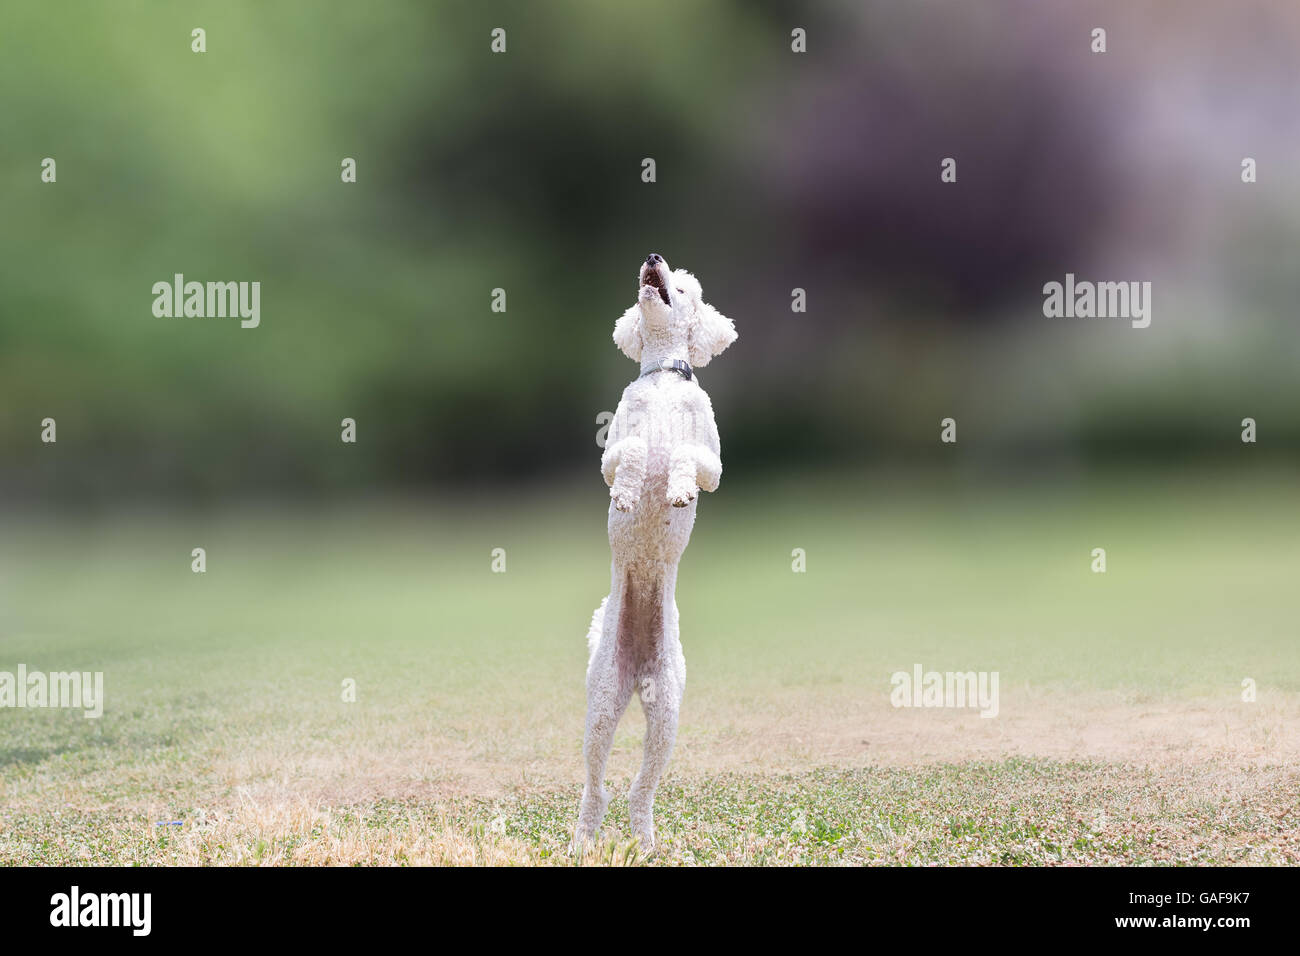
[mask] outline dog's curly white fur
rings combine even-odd
[[[638,301],[616,322],[613,338],[618,347],[641,365],[643,374],[626,387],[609,429],[600,467],[611,494],[608,527],[612,556],[610,592],[594,613],[588,635],[587,714],[584,748],[587,774],[574,841],[579,848],[597,835],[609,801],[603,777],[616,727],[633,693],[638,694],[647,723],[643,762],[629,793],[630,820],[635,834],[646,850],[654,847],[653,802],[656,788],[673,750],[685,680],[685,664],[680,644],[675,589],[678,563],[691,535],[699,490],[715,491],[721,478],[720,444],[710,400],[697,382],[661,365],[673,360],[701,368],[737,338],[733,323],[702,300],[700,283],[685,270],[671,271],[662,257],[652,254],[640,268]]]

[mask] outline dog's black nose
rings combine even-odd
[[[654,266],[664,262],[663,257],[658,254],[650,254],[646,260],[646,264],[650,266]]]

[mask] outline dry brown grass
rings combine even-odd
[[[1227,704],[1206,698],[1190,701],[1137,700],[1115,691],[1052,697],[1030,691],[1003,692],[1000,717],[986,720],[972,711],[895,709],[877,696],[774,691],[756,707],[725,699],[688,699],[672,768],[689,775],[741,772],[782,773],[873,765],[902,767],[1019,757],[1104,761],[1152,768],[1221,761],[1236,766],[1300,766],[1300,695],[1277,694],[1260,702]],[[458,795],[491,796],[571,785],[582,778],[580,710],[563,716],[542,705],[497,718],[487,709],[473,733],[462,736],[397,730],[372,740],[363,731],[306,749],[287,740],[263,749],[224,754],[213,763],[215,778],[265,798],[290,799],[296,795],[338,804],[380,799],[426,799]],[[634,703],[620,728],[609,770],[611,776],[632,776],[639,764],[643,721]]]
[[[925,862],[1222,862],[1300,863],[1298,699],[1279,695],[1255,704],[1130,699],[1116,693],[1053,696],[1005,691],[997,720],[953,710],[902,710],[832,691],[771,694],[761,709],[719,699],[690,702],[659,820],[673,828],[655,863]],[[497,865],[574,862],[565,846],[581,774],[578,727],[565,727],[548,703],[506,715],[484,707],[478,725],[447,731],[360,720],[339,728],[331,739],[305,739],[291,727],[197,755],[185,768],[140,761],[103,769],[89,779],[60,776],[56,767],[0,786],[0,860],[8,862],[133,862],[190,865]],[[621,793],[638,765],[641,719],[634,706],[619,735],[608,776]],[[645,858],[619,825],[616,808],[606,841],[581,863],[633,863]],[[798,802],[806,820],[825,815],[832,839],[770,809]]]

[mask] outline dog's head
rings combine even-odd
[[[703,367],[737,338],[733,322],[702,300],[701,286],[694,276],[682,269],[672,271],[661,255],[651,254],[641,266],[638,277],[639,290],[637,303],[626,311],[616,323],[613,335],[614,343],[634,361],[640,362],[644,345],[648,339],[674,344],[684,341],[687,346],[690,364],[694,367]]]

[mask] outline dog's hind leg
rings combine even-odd
[[[588,670],[587,683],[588,703],[584,747],[587,775],[580,805],[579,817],[574,837],[574,847],[579,850],[596,837],[605,814],[610,796],[604,785],[604,773],[618,723],[631,697],[632,687],[630,681],[622,679],[611,646],[601,647],[599,641],[594,647]],[[603,602],[597,616],[605,607]],[[597,624],[593,618],[593,630]]]
[[[646,721],[643,763],[629,791],[629,813],[633,832],[647,852],[652,851],[655,845],[653,810],[655,794],[660,778],[670,759],[677,732],[679,711],[684,691],[685,667],[677,634],[678,615],[675,603],[670,595],[668,599],[668,627],[664,636],[665,640],[655,668],[640,680],[637,687]]]
[[[653,811],[655,794],[660,778],[670,759],[678,727],[678,712],[682,691],[677,676],[668,668],[663,668],[656,675],[643,678],[639,689],[646,725],[643,763],[629,791],[629,814],[633,832],[640,840],[642,848],[649,853],[655,847],[655,833]]]

